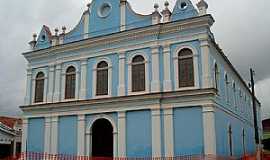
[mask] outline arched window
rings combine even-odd
[[[231,125],[229,125],[228,132],[228,139],[229,151],[229,155],[232,156],[233,156],[233,146],[232,133],[232,129]]]
[[[193,87],[194,85],[194,75],[193,58],[193,53],[190,49],[184,48],[186,49],[182,49],[178,54],[178,67],[179,73],[178,71],[179,77],[179,87]]]
[[[136,92],[145,91],[145,60],[143,56],[139,55],[137,56],[135,56],[132,60],[132,92]]]
[[[75,94],[76,82],[76,69],[72,66],[68,68],[66,72],[66,76],[65,89],[65,99],[71,99],[75,98]]]
[[[215,64],[214,73],[215,87],[218,91],[219,89],[219,70],[217,64]]]
[[[236,85],[237,84],[233,83],[233,99],[235,107],[237,110],[237,105],[236,92]]]
[[[245,144],[246,146],[245,142],[245,138],[246,134],[245,136],[245,130],[243,128],[242,133],[242,141],[243,153],[245,156],[246,152],[246,147]]]
[[[96,95],[99,96],[104,95],[108,95],[108,66],[107,62],[103,61],[99,63],[98,63],[97,67],[96,78]]]
[[[225,76],[225,84],[226,96],[226,100],[229,104],[230,99],[229,98],[230,93],[229,95],[229,82],[227,74]]]
[[[35,84],[35,97],[34,102],[37,103],[43,102],[44,92],[44,84],[45,76],[43,72],[39,72],[36,77]]]

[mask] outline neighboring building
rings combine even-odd
[[[264,149],[268,150],[269,152],[270,150],[270,119],[267,119],[262,121],[263,129],[263,139]]]
[[[216,43],[213,34],[210,29],[214,22],[213,17],[206,12],[208,5],[202,0],[197,5],[198,11],[189,0],[177,0],[172,12],[168,9],[169,3],[165,1],[165,8],[160,14],[158,5],[154,5],[155,11],[149,15],[142,15],[134,12],[126,0],[93,0],[75,28],[67,33],[64,26],[61,34],[57,28],[53,36],[48,27],[44,26],[38,36],[34,34],[34,39],[30,43],[32,50],[23,54],[29,63],[27,70],[27,90],[24,104],[21,108],[24,113],[23,126],[23,151],[34,152],[44,152],[54,154],[80,155],[110,157],[167,157],[183,155],[212,155],[240,157],[245,154],[253,154],[257,151],[254,136],[252,102],[252,95],[245,82]],[[257,100],[258,122],[261,136],[260,105]]]
[[[0,117],[0,159],[5,157],[12,156],[13,156],[21,152],[21,131],[22,123],[21,119],[6,117]]]

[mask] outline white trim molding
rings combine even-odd
[[[80,83],[79,85],[80,79],[80,69],[78,63],[74,61],[75,62],[70,62],[66,64],[63,64],[63,66],[61,75],[62,79],[61,77],[62,82],[61,85],[61,100],[64,101],[71,101],[75,99],[75,100],[79,99],[79,89]],[[69,67],[74,67],[76,70],[76,75],[75,94],[75,98],[73,99],[65,99],[65,90],[66,76],[66,72]]]
[[[51,147],[51,154],[57,154],[58,152],[58,120],[59,120],[58,116],[54,116],[52,117],[51,118],[51,141],[50,145],[51,143],[50,149]]]
[[[46,153],[50,153],[51,142],[50,138],[51,140],[51,117],[45,117],[45,125],[44,140],[44,152]]]
[[[111,97],[112,95],[112,66],[113,68],[110,58],[106,57],[102,57],[97,59],[95,65],[94,63],[93,73],[93,77],[92,75],[93,79],[92,81],[93,83],[92,91],[93,95],[93,98],[104,98]],[[97,66],[100,62],[104,61],[108,64],[108,69],[107,67],[108,71],[108,95],[104,95],[98,96],[96,92],[97,90],[96,91],[97,83],[97,70],[98,70]]]
[[[173,56],[174,71],[175,85],[175,90],[182,90],[195,89],[199,89],[199,67],[198,60],[199,55],[198,52],[193,46],[189,45],[181,45],[174,51]],[[193,55],[193,63],[194,81],[194,87],[180,87],[179,84],[179,60],[178,53],[183,49],[190,49],[192,51]]]
[[[173,121],[173,110],[172,106],[167,106],[169,107],[163,107],[167,109],[164,110],[164,139],[165,157],[174,157],[174,135],[173,130],[174,132]]]
[[[27,82],[26,91],[26,95],[24,100],[24,104],[26,105],[30,105],[32,101],[31,100],[32,83],[32,73],[33,75],[32,70],[30,67],[28,67],[27,72]]]
[[[161,46],[155,46],[157,47],[152,47],[152,75],[151,88],[151,92],[160,92],[160,66],[159,61],[160,63],[159,58],[159,47]]]
[[[170,57],[171,51],[170,44],[168,44],[163,46],[163,57],[164,75],[163,86],[163,90],[166,92],[172,91],[172,87],[171,72],[171,55]]]
[[[53,98],[53,102],[58,102],[60,101],[61,91],[61,80],[62,76],[61,75],[62,65],[63,64],[59,63],[57,65],[56,63],[55,76],[55,80],[54,89]]]
[[[77,116],[78,120],[77,136],[77,155],[80,156],[85,156],[85,115],[81,114],[83,115],[79,115]]]
[[[122,111],[124,112],[118,112],[118,157],[126,157],[126,112]]]
[[[132,53],[130,57],[129,55],[128,62],[128,95],[132,95],[145,94],[150,92],[150,87],[149,83],[150,85],[149,78],[149,59],[146,54],[145,52],[135,52],[133,55]],[[145,91],[137,92],[132,92],[132,61],[135,56],[139,56],[137,55],[143,56],[145,61],[144,63],[145,65]]]
[[[152,157],[160,158],[162,156],[161,151],[161,115],[160,106],[157,106],[158,109],[152,109],[152,128],[151,126],[152,130]]]
[[[28,135],[28,119],[27,118],[23,118],[22,123],[22,152],[26,152],[27,150],[27,143],[28,139],[27,141]]]
[[[80,92],[79,97],[81,100],[85,100],[86,99],[87,91],[87,69],[88,59],[83,59],[79,62],[81,62],[81,71],[80,76],[81,74],[80,82],[81,80],[80,85]]]
[[[210,61],[210,45],[207,39],[201,39],[200,41],[202,62],[202,80],[203,88],[210,88],[214,86],[212,82],[211,74]]]
[[[215,121],[215,109],[213,105],[204,105],[202,109],[203,121],[204,145],[204,149],[205,155],[216,155],[216,138]]]
[[[87,126],[86,135],[86,155],[88,156],[92,156],[92,127],[93,125],[97,120],[104,119],[108,120],[111,124],[113,128],[113,157],[117,157],[117,144],[118,140],[117,139],[118,135],[118,131],[117,126],[114,120],[111,116],[104,114],[100,114],[95,116],[93,116],[95,117],[91,120]]]
[[[125,90],[125,69],[126,57],[125,52],[121,52],[120,54],[119,52],[119,77],[118,92],[118,96],[124,96],[126,95]]]
[[[89,29],[90,17],[89,19],[90,15],[89,10],[87,10],[87,11],[83,16],[84,21],[83,19],[84,23],[84,39],[90,38],[89,37]]]
[[[50,65],[49,67],[48,82],[48,93],[47,98],[48,96],[47,101],[48,103],[52,103],[53,101],[54,84],[55,69],[55,65]]]
[[[121,1],[120,4],[120,31],[125,31],[126,27],[126,3],[128,2],[124,1]]]

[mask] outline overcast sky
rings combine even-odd
[[[83,12],[86,8],[86,4],[90,2],[89,0],[0,0],[0,20],[1,24],[0,29],[0,89],[0,114],[15,116],[21,114],[18,106],[23,104],[26,82],[26,62],[21,54],[28,50],[28,43],[32,38],[32,33],[39,33],[43,24],[48,25],[52,30],[56,27],[61,28],[64,24],[68,29],[72,29],[78,22]],[[216,21],[212,29],[215,35],[216,40],[224,51],[233,64],[248,82],[249,78],[249,67],[253,67],[256,71],[256,89],[258,98],[262,104],[264,118],[270,118],[270,82],[270,24],[270,0],[206,0],[209,5],[209,13],[212,14]],[[145,14],[150,14],[153,10],[153,4],[158,3],[163,10],[164,0],[130,0],[133,9],[138,12]],[[169,0],[171,9],[177,0]],[[192,0],[194,4],[199,0]]]

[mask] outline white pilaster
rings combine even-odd
[[[54,65],[50,66],[49,65],[49,69],[48,82],[48,92],[47,101],[48,103],[52,103],[53,101],[53,97],[54,83],[54,75],[55,69]]]
[[[86,99],[87,85],[87,59],[83,59],[82,61],[81,59],[81,76],[80,81],[81,79],[80,88],[80,96],[79,96],[81,100],[85,100]]]
[[[62,67],[60,63],[56,65],[55,78],[55,88],[53,98],[53,102],[59,102],[60,100],[60,96],[61,92],[60,94],[61,88],[61,69]]]
[[[77,139],[78,151],[77,155],[80,156],[84,156],[85,154],[85,115],[78,115],[78,122],[77,135],[78,141]]]
[[[155,109],[153,110],[152,111],[152,157],[161,157],[161,124],[160,113],[160,109]]]
[[[120,3],[120,15],[121,13],[120,18],[120,31],[125,31],[126,27],[126,2],[127,4],[126,0],[121,0]]]
[[[16,139],[18,138],[16,137],[15,136],[13,143],[13,147],[12,145],[13,149],[13,156],[16,156],[17,149],[16,151],[17,148],[16,143],[17,143]]]
[[[27,145],[28,131],[28,119],[24,118],[22,124],[22,152],[26,152],[27,150]]]
[[[88,11],[84,13],[84,39],[85,39],[89,38],[89,19],[90,21],[89,16],[89,11]]]
[[[57,154],[58,150],[58,118],[59,117],[55,116],[53,118],[52,116],[51,123],[51,148],[50,146],[51,150],[51,154]]]
[[[201,45],[201,49],[202,61],[203,79],[203,88],[209,88],[213,87],[211,79],[211,75],[210,60],[210,48],[209,44],[207,40],[202,40],[200,41]]]
[[[173,109],[171,108],[167,108],[169,109],[164,109],[164,143],[165,153],[165,157],[173,157],[174,155],[174,137],[173,130],[174,132],[173,123]]]
[[[92,147],[91,143],[92,145],[91,139],[92,135],[90,134],[93,134],[89,131],[88,133],[87,131],[85,136],[86,142],[86,152],[85,150],[86,156],[91,156],[92,154],[92,152],[91,145]]]
[[[119,54],[119,79],[118,92],[118,96],[125,96],[125,63],[126,59],[125,52],[123,52]]]
[[[208,106],[203,106],[203,122],[204,140],[204,147],[205,155],[216,155],[216,140],[215,123],[215,115],[214,106],[210,105],[206,105]]]
[[[166,45],[164,46],[163,47],[163,52],[164,68],[164,77],[163,88],[165,92],[172,91],[172,87],[171,74],[171,63],[170,58],[171,60],[170,55],[170,45]]]
[[[32,69],[29,67],[27,70],[27,83],[26,90],[25,101],[24,99],[25,103],[23,104],[27,105],[30,105],[31,103],[31,97],[32,83]]]
[[[125,157],[126,155],[126,113],[124,112],[119,112],[118,115],[118,157]]]
[[[51,137],[51,117],[46,117],[45,120],[45,126],[44,141],[44,152],[46,153],[50,153],[50,147],[51,139],[50,141]]]
[[[160,92],[160,76],[159,71],[160,73],[159,55],[159,46],[155,46],[157,47],[152,48],[152,77],[151,88],[151,92]]]

